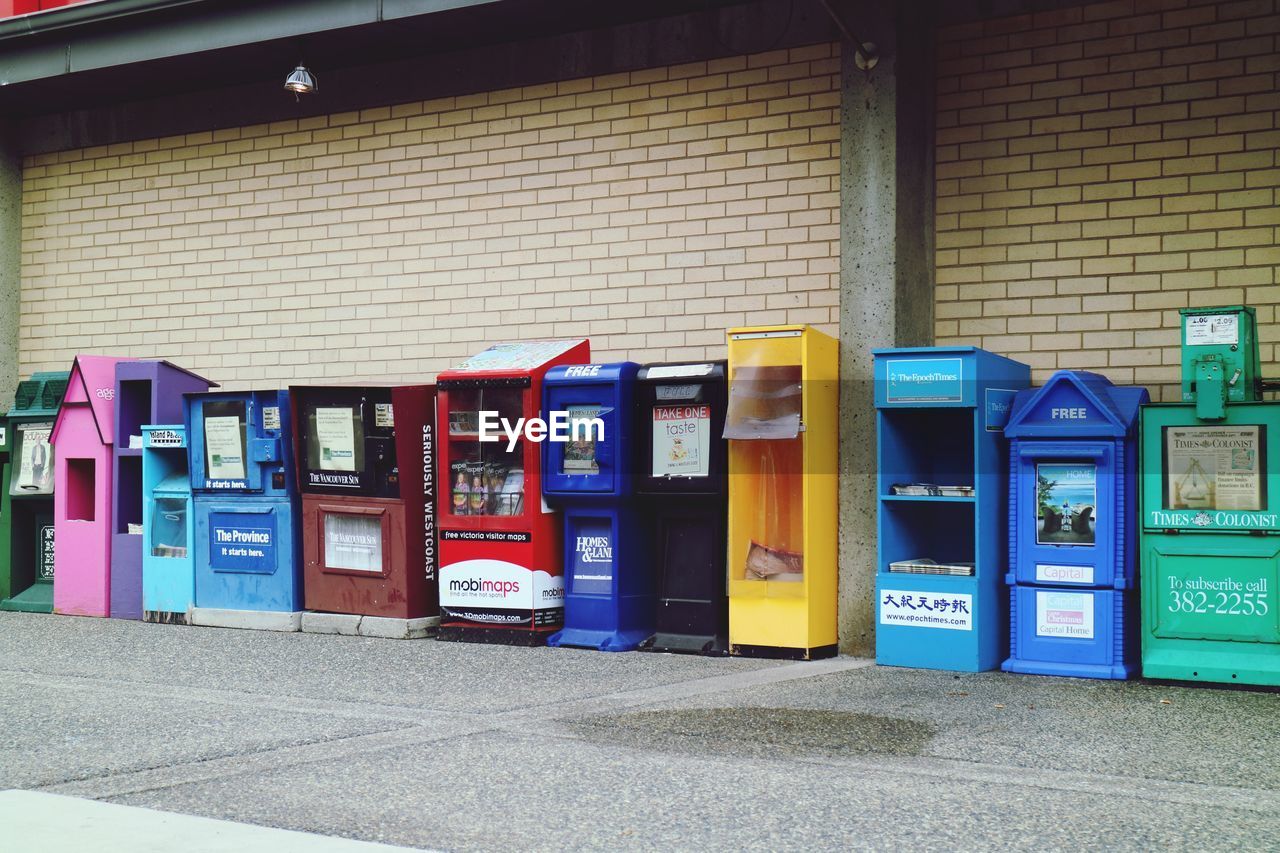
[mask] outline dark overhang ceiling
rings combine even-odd
[[[338,69],[388,63],[483,45],[492,45],[675,15],[711,11],[735,0],[645,0],[641,2],[610,2],[603,0],[256,0],[101,0],[0,22],[0,113],[11,117],[44,114],[257,82],[282,83],[293,64],[302,60],[318,75],[323,93],[327,76]],[[726,32],[727,40],[742,35],[742,53],[759,49],[746,33]],[[788,0],[793,6],[810,0]]]

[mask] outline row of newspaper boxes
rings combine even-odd
[[[1256,319],[1251,307],[1230,306],[1182,310],[1182,376],[1180,400],[1153,404],[1144,388],[1119,386],[1094,373],[1061,370],[1040,387],[1031,389],[1029,366],[970,346],[887,350],[876,352],[879,516],[877,592],[877,659],[884,664],[976,671],[999,667],[1014,672],[1121,679],[1141,673],[1152,678],[1280,685],[1280,610],[1273,595],[1280,577],[1280,486],[1274,461],[1280,451],[1280,404],[1262,399],[1275,386],[1261,379]]]
[[[169,622],[410,637],[435,632],[441,639],[633,649],[812,657],[835,653],[836,353],[834,340],[806,326],[732,330],[729,362],[641,365],[629,362],[591,364],[588,341],[527,341],[493,346],[440,374],[434,384],[383,386],[293,386],[286,390],[230,391],[168,362],[79,356],[68,374],[23,382],[19,403],[34,389],[44,408],[12,411],[0,460],[5,460],[4,555],[0,608]]]
[[[440,374],[434,386],[294,387],[266,392],[215,391],[209,381],[165,362],[79,356],[68,374],[39,374],[23,384],[0,434],[0,608],[233,626],[415,636],[437,629],[441,639],[812,658],[836,652],[837,359],[834,340],[806,326],[730,330],[727,362],[677,364],[591,363],[587,341],[532,341],[494,346]],[[1254,313],[1238,307],[1184,310],[1182,402],[1151,404],[1145,390],[1066,370],[1033,390],[1027,365],[970,346],[885,350],[875,355],[878,518],[876,594],[877,660],[890,665],[1122,678],[1132,675],[1255,684],[1280,684],[1280,543],[1274,460],[1280,451],[1280,404],[1263,401]]]

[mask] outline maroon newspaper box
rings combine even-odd
[[[436,534],[435,387],[431,385],[385,387],[290,387],[297,465],[302,500],[304,573],[304,604],[308,611],[416,621],[416,637],[438,624],[438,586]]]

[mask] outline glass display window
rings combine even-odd
[[[17,425],[13,439],[12,462],[9,491],[14,496],[52,495],[54,479],[54,459],[53,448],[49,440],[53,424],[43,422]]]
[[[316,405],[308,407],[306,415],[308,468],[314,471],[325,471],[351,473],[363,473],[365,466],[365,440],[362,413],[359,406],[347,405]]]
[[[1038,463],[1035,467],[1036,485],[1035,493],[1036,543],[1043,545],[1094,545],[1099,515],[1097,484],[1098,472],[1096,464],[1068,461]]]
[[[332,512],[324,512],[323,520],[324,568],[382,574],[385,568],[383,516],[373,514],[351,514]]]
[[[1165,510],[1231,510],[1262,511],[1266,506],[1266,425],[1226,425],[1209,426],[1168,426],[1163,429],[1163,489]]]
[[[187,545],[188,537],[188,501],[184,498],[156,497],[154,503],[152,518],[152,534],[150,546],[150,554],[157,557],[184,558],[188,555]]]
[[[229,400],[225,401],[207,402],[203,404],[206,475],[210,480],[245,480],[248,476],[246,453],[246,405],[244,401]]]
[[[523,389],[499,387],[453,388],[449,393],[448,415],[449,463],[446,513],[452,516],[521,516],[525,513],[524,440],[519,437],[512,443],[499,424],[515,426],[523,415]],[[489,435],[497,434],[497,441],[480,441],[482,414],[486,419],[484,426]]]

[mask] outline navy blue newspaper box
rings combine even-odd
[[[297,630],[302,605],[299,507],[292,449],[291,412],[287,390],[187,394],[186,420],[189,439],[190,467],[196,521],[195,602],[191,617],[193,624]]]
[[[609,651],[633,650],[653,634],[653,573],[648,557],[648,545],[633,498],[633,440],[635,379],[640,365],[631,362],[560,366],[548,371],[543,386],[543,416],[553,434],[542,445],[543,495],[548,504],[563,508],[565,561],[565,628],[548,638],[548,645],[585,647]]]
[[[1051,675],[1123,679],[1135,673],[1138,654],[1136,578],[1136,431],[1139,409],[1150,398],[1144,388],[1116,386],[1100,375],[1078,371],[1059,371],[1041,388],[1024,390],[1017,395],[1005,433],[1010,440],[1010,569],[1005,579],[1010,588],[1010,657],[1002,664],[1005,671]]]
[[[656,579],[655,634],[641,646],[645,650],[723,655],[728,653],[727,540],[727,441],[723,436],[727,399],[726,362],[646,365],[638,374],[636,436],[637,461],[634,474],[637,495],[644,518],[646,541],[651,543]]]

